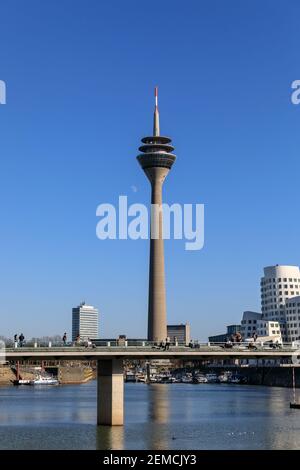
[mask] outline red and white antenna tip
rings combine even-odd
[[[155,105],[157,108],[158,104],[158,87],[155,87]]]

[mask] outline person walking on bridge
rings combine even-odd
[[[169,350],[170,344],[170,337],[167,337],[165,341],[165,345],[164,350],[166,350],[164,351]]]

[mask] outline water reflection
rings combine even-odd
[[[5,449],[113,449],[296,449],[300,447],[300,429],[299,410],[289,410],[290,393],[289,389],[252,386],[205,384],[201,385],[175,384],[166,385],[158,384],[125,384],[125,427],[96,426],[96,383],[92,382],[87,384],[48,388],[41,390],[32,388],[0,387],[0,448]]]
[[[170,419],[170,406],[171,402],[169,394],[170,392],[170,388],[164,384],[149,384],[147,387],[147,396],[148,410],[147,415],[149,421],[156,425],[155,428],[151,428],[151,432],[147,433],[144,448],[162,450],[168,448],[168,439],[166,431],[166,426],[161,425],[168,423]]]
[[[162,384],[149,384],[147,387],[148,416],[150,420],[156,423],[166,423],[169,421],[170,409],[170,400],[169,396],[170,388]]]
[[[98,426],[96,430],[96,449],[101,450],[124,450],[124,426],[116,426],[112,427],[106,426]]]

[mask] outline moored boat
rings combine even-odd
[[[218,377],[218,381],[221,383],[227,383],[228,381],[228,377],[224,375],[219,375]]]
[[[125,381],[128,382],[135,382],[137,381],[136,376],[136,374],[134,372],[130,371],[128,371],[125,376]]]
[[[136,378],[137,382],[147,383],[145,382],[147,382],[147,378],[146,374],[142,373],[138,373],[137,375],[136,373]]]
[[[242,380],[242,377],[238,375],[233,375],[228,379],[228,383],[233,384],[240,384]]]
[[[12,384],[16,386],[23,385],[33,385],[32,380],[22,379],[16,379],[12,381],[14,383]]]
[[[187,375],[183,375],[181,379],[181,382],[184,383],[193,383],[193,379],[191,374],[185,374]]]
[[[207,374],[206,375],[206,376],[208,383],[216,383],[218,382],[218,378],[217,374],[213,373],[209,373]]]
[[[195,383],[208,383],[208,380],[206,376],[202,374],[197,374],[194,378]]]
[[[46,376],[38,375],[32,382],[33,385],[58,385],[59,383],[59,381],[55,378],[51,376]]]

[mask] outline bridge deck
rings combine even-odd
[[[68,360],[75,359],[90,360],[118,358],[147,359],[191,359],[228,358],[273,358],[290,357],[298,353],[295,349],[286,347],[279,349],[274,349],[263,347],[254,350],[250,350],[245,347],[235,347],[231,349],[226,349],[216,346],[205,346],[195,349],[184,347],[172,347],[167,351],[149,346],[135,346],[121,347],[115,346],[113,347],[99,347],[95,348],[75,347],[45,347],[31,348],[27,347],[17,348],[7,348],[5,351],[6,360],[35,359],[61,359]]]

